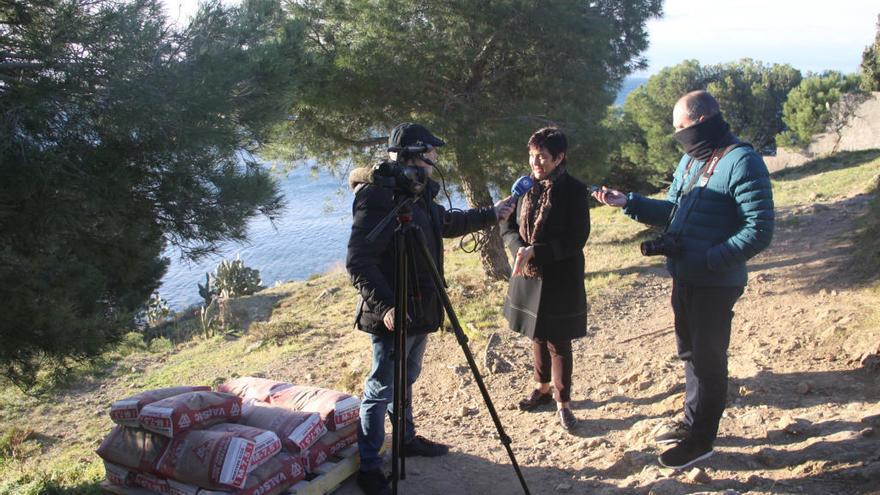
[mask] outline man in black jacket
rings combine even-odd
[[[395,261],[393,238],[396,222],[390,222],[372,243],[365,238],[395,207],[393,191],[372,183],[371,169],[356,169],[351,174],[349,182],[355,193],[352,230],[348,246],[347,270],[360,295],[355,323],[359,329],[371,334],[373,355],[371,370],[366,380],[360,412],[360,426],[358,439],[361,461],[358,483],[367,495],[390,493],[388,481],[384,475],[379,451],[384,440],[384,416],[391,405],[393,390],[394,271]],[[448,453],[448,447],[416,435],[411,409],[411,387],[419,375],[427,341],[427,334],[436,331],[442,323],[444,310],[429,270],[423,261],[415,259],[416,268],[410,286],[406,349],[407,399],[404,439],[406,456],[439,456]],[[413,224],[421,228],[429,251],[439,272],[443,273],[443,237],[456,237],[492,226],[511,213],[513,206],[501,199],[495,206],[461,211],[449,211],[433,201],[440,189],[438,183],[428,178],[426,188],[414,203],[412,209]],[[429,175],[437,158],[437,148],[446,144],[420,124],[404,123],[394,128],[389,139],[389,147],[427,146],[429,150],[403,164],[425,168]],[[397,160],[396,153],[390,153],[390,159]]]

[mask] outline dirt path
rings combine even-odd
[[[858,286],[859,269],[849,265],[851,223],[866,207],[866,196],[850,196],[778,212],[778,227],[772,248],[751,262],[750,285],[737,305],[730,354],[729,406],[723,418],[715,455],[696,471],[676,472],[660,468],[655,459],[660,451],[652,442],[655,427],[680,413],[683,394],[683,365],[675,358],[669,297],[671,281],[660,266],[648,270],[632,284],[589,294],[591,337],[576,341],[573,408],[581,423],[569,434],[559,428],[552,407],[533,413],[519,412],[514,405],[531,385],[529,342],[501,328],[491,342],[493,360],[484,377],[532,493],[677,494],[701,492],[842,494],[880,493],[880,378],[880,370],[861,364],[861,356],[878,350],[880,328],[851,334],[873,303]],[[409,478],[400,483],[404,494],[513,494],[522,492],[458,346],[449,334],[431,338],[422,377],[414,390],[416,420],[420,433],[452,444],[453,454],[439,459],[413,459],[408,462]],[[360,493],[350,481],[336,493],[347,495]],[[485,362],[484,349],[473,349],[482,366]]]

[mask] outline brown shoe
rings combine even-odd
[[[519,409],[525,411],[531,411],[542,405],[552,403],[552,394],[548,393],[542,393],[534,388],[528,397],[519,402]]]
[[[566,407],[558,410],[558,417],[561,425],[563,429],[567,430],[571,430],[576,426],[577,420],[573,414],[570,408]]]

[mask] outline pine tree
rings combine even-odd
[[[222,241],[245,239],[247,220],[259,214],[278,215],[283,205],[275,182],[251,155],[283,113],[279,101],[287,98],[301,53],[299,27],[283,19],[277,1],[247,1],[242,7],[226,8],[215,2],[204,5],[192,23],[180,30],[168,26],[159,0],[17,0],[0,4],[0,233],[0,295],[7,308],[0,323],[0,373],[25,389],[34,386],[40,373],[63,369],[71,360],[93,358],[132,324],[132,316],[156,288],[168,262],[161,255],[168,243],[176,244],[193,258],[215,250]]]
[[[601,122],[623,77],[645,64],[638,54],[647,47],[645,22],[661,12],[660,0],[624,1],[620,0],[532,2],[513,0],[480,2],[459,0],[449,2],[333,0],[292,3],[290,14],[306,24],[310,76],[299,85],[291,120],[283,130],[278,154],[291,159],[316,156],[322,166],[348,165],[352,158],[359,163],[370,163],[384,153],[384,138],[392,126],[402,121],[420,121],[449,144],[441,150],[440,165],[447,180],[457,182],[470,206],[490,206],[492,185],[505,192],[515,177],[528,172],[526,143],[533,130],[552,124],[559,125],[570,136],[569,165],[576,175],[601,176],[606,145]],[[499,236],[495,233],[481,253],[484,269],[492,278],[507,278],[510,268]]]

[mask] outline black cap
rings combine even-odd
[[[390,134],[388,142],[389,148],[404,147],[413,145],[419,143],[435,147],[444,146],[445,142],[435,136],[426,128],[419,124],[409,122],[405,122],[398,125],[393,128]]]

